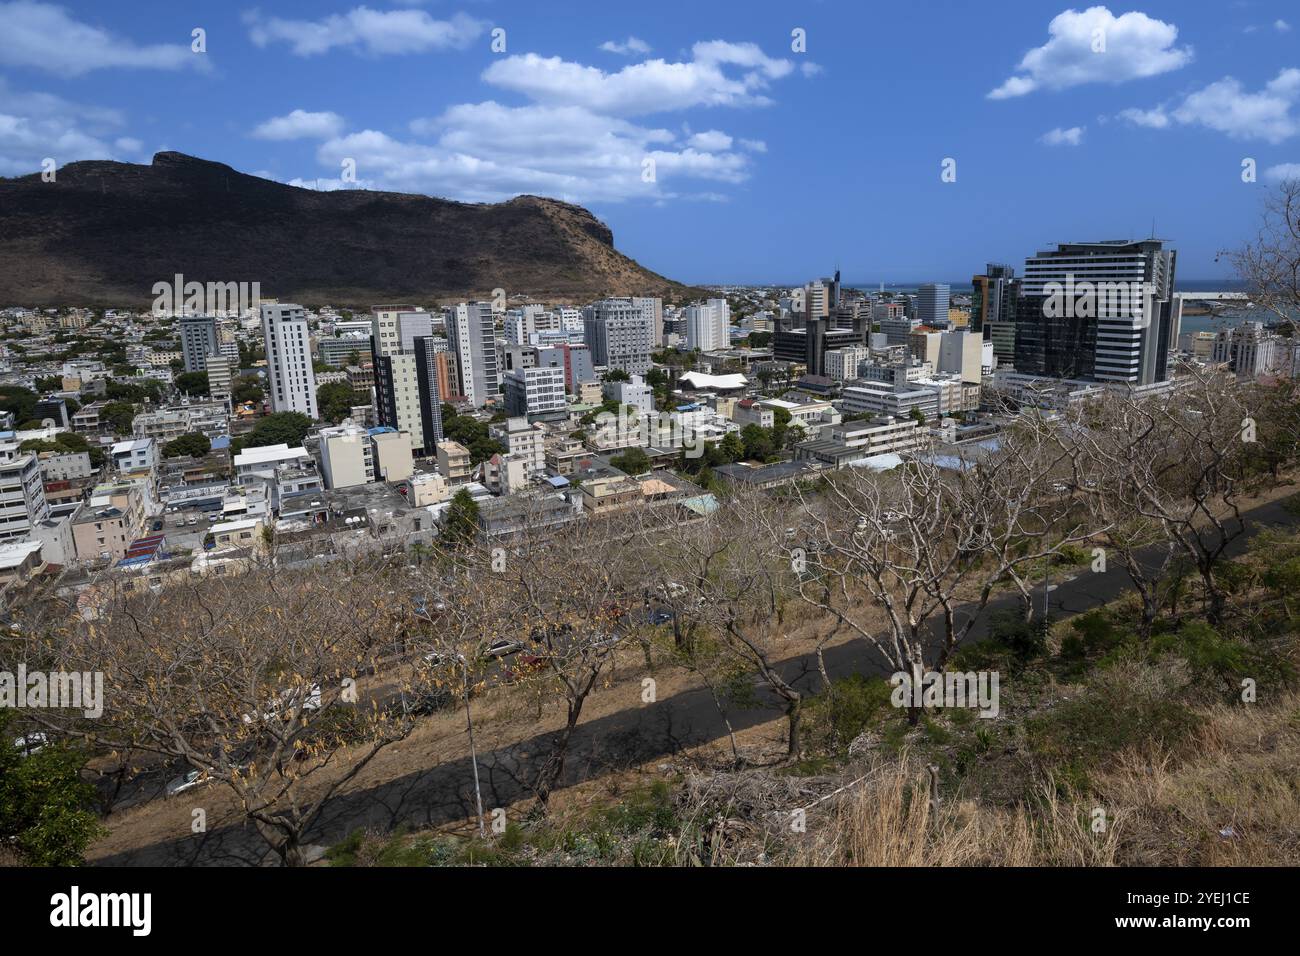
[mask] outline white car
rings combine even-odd
[[[485,652],[486,656],[496,658],[507,656],[523,649],[523,645],[516,641],[503,639],[495,642],[488,647]]]
[[[199,785],[202,772],[198,770],[192,770],[171,780],[166,787],[166,797],[174,796]]]
[[[13,746],[24,757],[35,754],[45,747],[49,742],[47,735],[41,732],[35,732],[15,738]]]
[[[282,712],[287,709],[294,703],[294,688],[287,688],[280,694],[278,703],[274,700],[268,702],[268,709],[262,715],[263,721],[268,721],[278,718]],[[321,688],[319,684],[313,684],[301,706],[304,711],[312,711],[319,710],[321,706]],[[254,719],[251,714],[244,714],[242,718],[244,723],[252,723]]]

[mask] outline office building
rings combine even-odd
[[[920,324],[929,326],[936,329],[947,329],[950,325],[949,317],[950,287],[947,283],[927,283],[919,286],[917,297],[917,309],[916,314]]]
[[[972,296],[970,330],[979,333],[992,344],[995,357],[999,363],[1009,365],[1014,362],[1015,348],[1015,327],[1020,285],[1011,266],[997,263],[988,263],[984,274],[972,276]]]
[[[1017,312],[1014,368],[1021,373],[1055,378],[1120,382],[1132,385],[1147,385],[1169,379],[1170,344],[1177,341],[1180,312],[1175,307],[1174,287],[1176,254],[1156,238],[1133,241],[1120,240],[1061,244],[1026,260]]]

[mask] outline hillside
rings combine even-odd
[[[0,181],[0,305],[62,305],[143,306],[152,301],[152,286],[181,272],[187,281],[260,282],[263,297],[365,307],[377,301],[449,299],[489,295],[492,289],[560,300],[583,300],[604,295],[674,295],[684,287],[646,269],[614,248],[611,230],[582,207],[531,195],[496,204],[469,204],[418,195],[361,190],[313,191],[243,174],[227,166],[174,152],[161,152],[147,166],[106,161],[74,162],[58,170],[56,182],[44,183],[38,174]]]

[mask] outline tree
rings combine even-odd
[[[35,405],[38,400],[38,395],[30,390],[19,386],[9,385],[0,385],[0,410],[12,413],[15,421],[21,422],[34,418],[35,414]]]
[[[780,548],[800,572],[796,592],[803,602],[828,614],[878,653],[892,673],[919,674],[943,670],[1001,582],[1011,579],[1022,582],[1025,569],[1050,559],[1064,547],[1093,533],[1072,517],[1070,503],[1053,490],[1053,476],[1069,468],[1070,455],[1058,447],[1051,422],[1031,418],[1004,432],[1000,448],[963,470],[948,471],[925,457],[880,474],[852,468],[832,476],[817,495],[797,491],[801,507]],[[920,708],[908,705],[909,722],[919,722]],[[753,520],[774,521],[757,511]]]
[[[102,408],[100,414],[101,421],[107,422],[115,434],[126,435],[131,433],[132,424],[136,414],[136,407],[132,402],[118,401],[111,401]]]
[[[1259,229],[1256,238],[1227,255],[1239,277],[1246,283],[1252,301],[1271,312],[1286,323],[1294,323],[1300,311],[1300,177],[1293,176],[1280,183],[1275,191],[1267,195]]]
[[[256,375],[245,375],[237,378],[234,382],[232,390],[232,401],[236,404],[243,404],[249,402],[261,402],[265,394],[264,388]]]
[[[640,447],[634,447],[619,455],[611,457],[610,465],[631,475],[639,475],[651,470],[651,462],[649,457]]]
[[[478,530],[479,507],[467,489],[461,488],[453,497],[448,508],[442,527],[441,538],[444,544],[453,547],[464,546],[473,540]]]
[[[81,770],[85,763],[84,755],[62,741],[49,742],[34,752],[24,753],[16,744],[16,737],[12,730],[13,711],[0,708],[0,840],[13,850],[24,864],[40,866],[74,866],[82,864],[85,848],[101,831],[94,807],[94,787],[81,779]]]
[[[1175,541],[1195,567],[1202,583],[1207,618],[1215,627],[1220,623],[1227,595],[1216,574],[1232,542],[1246,531],[1240,510],[1241,484],[1256,436],[1254,414],[1248,403],[1256,393],[1240,388],[1228,375],[1194,371],[1185,376],[1176,400],[1113,392],[1090,403],[1083,414],[1087,417],[1070,430],[1057,432],[1068,455],[1085,463],[1089,479],[1099,483],[1089,494],[1110,493],[1127,501],[1134,518],[1156,525],[1164,539]]]
[[[210,392],[208,373],[204,371],[195,371],[181,374],[175,377],[174,384],[179,391],[194,396],[208,396]]]
[[[266,446],[283,443],[293,447],[301,445],[313,423],[309,416],[298,412],[277,412],[260,419],[250,432],[233,440],[231,444],[231,455],[237,454],[245,448]]]
[[[317,391],[317,403],[321,419],[335,425],[350,416],[352,407],[361,403],[361,396],[345,382],[330,382],[320,386]]]
[[[397,570],[382,561],[343,561],[306,571],[286,571],[267,561],[244,575],[208,575],[144,595],[111,583],[99,587],[95,622],[65,616],[61,626],[26,617],[34,654],[79,671],[102,672],[107,687],[103,714],[94,721],[49,709],[34,719],[105,754],[130,751],[155,755],[198,772],[202,782],[228,790],[242,818],[266,845],[243,857],[250,863],[260,863],[268,849],[283,866],[304,865],[304,838],[336,795],[345,791],[376,755],[411,732],[413,718],[391,698],[412,693],[415,681],[399,650],[408,607],[386,596],[398,581]],[[383,584],[358,590],[349,584],[359,579]],[[237,835],[225,849],[238,854]]]
[[[211,449],[211,442],[207,437],[200,433],[193,432],[182,435],[163,446],[163,452],[164,458],[189,457],[201,458],[209,453]]]
[[[609,382],[627,382],[631,380],[629,373],[625,370],[620,368],[610,368],[605,374],[604,381]]]

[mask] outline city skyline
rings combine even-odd
[[[1179,249],[1181,274],[1191,281],[1231,278],[1215,254],[1252,236],[1262,195],[1275,181],[1300,170],[1300,64],[1286,4],[1261,2],[1219,9],[1200,4],[1145,3],[1139,8],[1004,3],[995,10],[896,6],[863,10],[838,2],[800,9],[777,3],[692,7],[668,2],[651,14],[577,3],[545,13],[517,3],[319,5],[285,2],[244,11],[201,2],[183,10],[156,2],[117,11],[82,2],[57,5],[20,0],[0,5],[0,175],[16,176],[86,158],[145,162],[171,148],[229,164],[242,171],[313,188],[357,187],[414,192],[478,203],[531,192],[581,203],[611,226],[618,248],[657,272],[688,283],[778,283],[841,267],[847,283],[960,283],[989,261],[1021,262],[1052,242],[1163,237]],[[1242,181],[1248,159],[1256,182]]]

